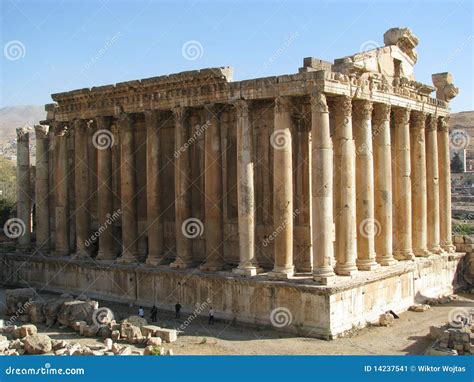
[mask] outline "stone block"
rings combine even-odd
[[[177,331],[174,329],[170,329],[160,328],[155,332],[155,336],[156,336],[160,337],[163,341],[168,343],[175,342],[177,339]]]
[[[159,337],[149,337],[147,340],[146,345],[149,346],[161,346],[162,344],[162,339]]]
[[[34,335],[37,334],[37,327],[34,325],[31,324],[27,325],[23,325],[17,329],[20,338],[22,338],[30,335]]]
[[[52,345],[51,340],[48,335],[40,334],[37,334],[25,337],[24,344],[24,349],[27,354],[44,354],[50,352],[52,349]]]
[[[145,325],[143,326],[142,326],[141,330],[144,337],[151,337],[155,336],[156,331],[160,329],[162,329],[158,326],[154,325]]]
[[[379,319],[379,325],[382,326],[388,326],[392,325],[394,320],[394,316],[392,314],[388,313],[385,313],[381,315]]]

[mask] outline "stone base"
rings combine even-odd
[[[432,254],[426,249],[422,249],[420,250],[414,250],[414,255],[417,257],[428,257]]]
[[[268,273],[268,278],[278,280],[284,280],[289,279],[294,276],[294,268],[293,266],[291,267],[286,267],[288,268],[280,267],[275,267],[272,271]]]
[[[258,274],[259,270],[257,267],[250,267],[240,268],[238,267],[231,270],[234,275],[250,277],[255,276]]]
[[[51,292],[77,294],[85,293],[92,298],[150,307],[155,303],[158,308],[173,311],[177,300],[182,304],[182,317],[192,313],[197,303],[202,303],[210,299],[217,318],[251,325],[264,326],[298,335],[330,339],[354,328],[378,321],[380,315],[390,310],[400,314],[416,302],[451,293],[465,281],[458,273],[464,254],[437,255],[398,263],[390,267],[383,267],[373,272],[362,272],[352,277],[334,276],[330,285],[319,285],[312,281],[312,275],[304,276],[298,274],[293,279],[274,281],[262,276],[244,278],[228,273],[203,273],[195,269],[177,270],[166,267],[153,268],[143,264],[99,264],[92,260],[76,260],[69,258],[47,258],[32,256],[28,253],[23,254],[9,253],[0,255],[0,278],[4,287],[33,287]],[[286,308],[292,313],[292,320],[289,326],[276,328],[271,325],[271,312],[277,308]]]
[[[200,264],[199,268],[201,271],[206,272],[217,272],[222,270],[224,266],[224,264],[222,263],[205,263],[201,265]]]
[[[116,254],[110,253],[111,254],[107,254],[103,253],[104,254],[98,253],[97,258],[96,256],[95,260],[100,261],[113,261],[117,259],[117,258]]]
[[[191,260],[186,260],[181,258],[177,258],[175,261],[170,264],[170,268],[175,269],[185,269],[192,268],[194,264],[195,263]]]
[[[358,260],[357,263],[356,261],[358,270],[365,271],[370,271],[378,269],[380,266],[380,264],[376,263],[375,260],[371,260],[367,259],[369,260]]]
[[[394,258],[399,261],[412,260],[416,259],[415,258],[415,256],[412,250],[403,250],[399,251],[395,251],[394,254]]]
[[[157,266],[162,265],[167,261],[162,257],[152,257],[148,256],[146,260],[146,264],[150,266]]]
[[[117,263],[122,264],[133,264],[137,262],[138,260],[138,256],[130,255],[124,255],[116,259]]]
[[[380,258],[376,261],[382,266],[391,266],[396,264],[399,262],[396,259],[392,258]]]

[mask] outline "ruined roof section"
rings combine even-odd
[[[218,68],[209,68],[198,70],[181,72],[179,73],[123,82],[118,83],[114,85],[107,85],[89,88],[84,88],[66,92],[51,94],[52,99],[57,102],[72,99],[92,96],[101,93],[112,93],[116,91],[137,89],[152,86],[156,86],[166,88],[170,86],[176,86],[185,83],[219,83],[232,81],[233,67],[220,67]]]

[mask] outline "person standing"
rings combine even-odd
[[[181,305],[178,301],[175,306],[175,318],[178,319],[180,318],[180,315]]]
[[[144,318],[144,310],[142,306],[139,306],[138,312],[138,316],[142,318]]]
[[[156,322],[157,320],[157,309],[155,305],[154,304],[151,310],[151,318],[152,322]]]
[[[214,311],[212,307],[210,307],[209,312],[209,317],[208,324],[210,325],[214,325]]]

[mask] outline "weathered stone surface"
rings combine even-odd
[[[177,332],[175,329],[171,329],[159,328],[159,329],[155,331],[155,336],[159,337],[164,341],[169,343],[174,342],[177,340]]]
[[[24,340],[24,348],[26,353],[31,354],[44,354],[50,352],[52,349],[52,345],[51,340],[48,335],[40,334],[35,334],[37,335],[27,336]]]
[[[7,289],[5,292],[6,306],[7,310],[7,314],[13,315],[18,314],[19,316],[22,312],[26,312],[28,307],[32,302],[35,298],[36,294],[35,290],[31,288],[22,288],[18,289]]]
[[[23,325],[17,329],[18,337],[21,338],[31,335],[34,335],[38,333],[37,328],[35,325],[29,324],[31,325]]]
[[[155,325],[145,325],[141,327],[141,330],[144,337],[151,337],[155,335],[156,331],[160,329],[160,327]]]
[[[107,338],[111,337],[112,330],[106,325],[104,325],[99,327],[97,335],[98,336],[102,338]]]
[[[128,323],[139,327],[140,328],[145,325],[147,325],[147,320],[144,318],[134,315],[132,316],[130,316],[122,321],[121,323]]]
[[[74,322],[79,321],[85,321],[88,323],[92,323],[92,313],[94,309],[98,302],[92,301],[87,301],[75,300],[73,301],[67,301],[63,303],[58,313],[57,319],[58,323],[72,328]]]
[[[114,341],[116,341],[120,339],[121,335],[120,331],[118,330],[113,330],[111,333],[111,339]]]
[[[83,332],[82,334],[87,337],[92,337],[96,336],[99,330],[99,327],[96,325],[86,325],[83,330]]]
[[[29,307],[28,310],[29,317],[30,321],[34,324],[42,323],[45,322],[46,318],[43,312],[44,302],[40,301],[33,301]]]
[[[149,337],[147,340],[146,345],[149,346],[161,346],[162,342],[162,339],[159,337]]]
[[[57,350],[65,348],[68,346],[68,342],[64,340],[56,340],[52,339],[52,349],[56,351]]]
[[[394,317],[392,314],[388,313],[385,313],[381,315],[379,319],[379,325],[382,326],[390,326],[392,325],[394,321]]]
[[[113,340],[111,338],[107,338],[104,340],[104,344],[107,350],[111,350],[113,345]]]
[[[409,309],[410,311],[419,312],[424,312],[430,309],[430,306],[426,304],[414,304],[416,305],[412,305]]]

